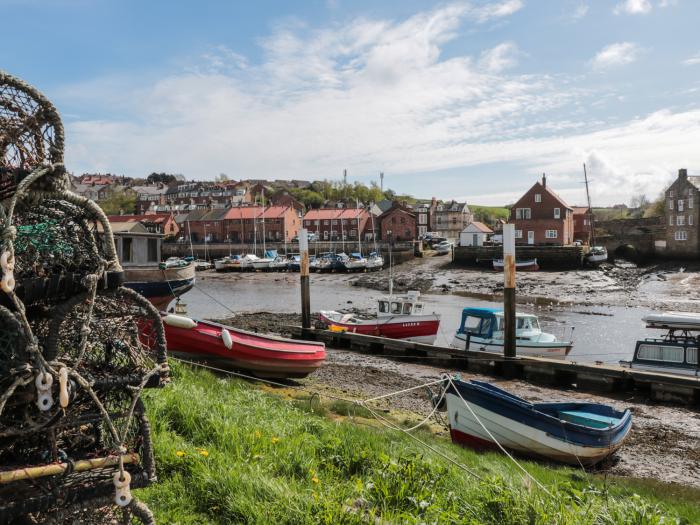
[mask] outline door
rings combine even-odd
[[[478,240],[478,234],[473,234],[473,240],[472,244],[473,246],[477,246],[479,245]]]
[[[528,237],[527,235],[529,245],[533,245],[534,244],[535,234],[534,236],[535,232],[533,231],[528,231]]]

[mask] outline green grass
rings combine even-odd
[[[479,481],[400,433],[377,427],[367,411],[343,402],[321,402],[318,397],[298,398],[284,390],[273,393],[238,380],[223,379],[203,371],[175,365],[173,384],[160,391],[148,391],[147,398],[157,456],[159,483],[137,492],[156,514],[160,523],[183,524],[220,523],[326,523],[330,524],[373,523],[560,524],[636,524],[700,523],[697,491],[648,482],[587,477],[576,469],[548,467],[534,462],[522,463],[555,497],[550,497],[530,483],[524,482],[511,462],[497,454],[480,454],[454,446],[446,439],[426,432],[419,434],[423,440],[476,471],[485,481]]]

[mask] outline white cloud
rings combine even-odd
[[[589,10],[589,6],[585,3],[581,3],[571,12],[570,17],[573,20],[579,20],[585,17]]]
[[[472,11],[472,16],[479,22],[485,22],[490,20],[509,16],[520,10],[524,5],[523,0],[506,0],[506,1],[490,3],[482,6],[473,8]]]
[[[625,65],[634,62],[638,57],[640,50],[636,44],[629,42],[621,42],[608,45],[599,52],[596,55],[591,61],[591,65],[596,69],[605,69],[617,66]]]
[[[624,0],[616,5],[614,9],[614,14],[621,14],[625,13],[630,14],[645,14],[649,13],[652,9],[652,3],[648,0]]]
[[[700,63],[700,52],[684,60],[683,63],[684,65],[689,66],[699,65]]]
[[[517,56],[519,53],[517,45],[513,42],[504,42],[491,49],[482,52],[479,62],[479,66],[490,72],[498,73],[517,64]]]
[[[348,168],[354,178],[384,170],[397,176],[456,169],[475,169],[487,165],[503,165],[504,187],[520,193],[545,170],[564,197],[582,188],[578,182],[581,161],[603,159],[610,174],[596,179],[595,198],[601,205],[624,199],[630,188],[653,195],[679,165],[700,165],[700,110],[680,112],[661,111],[627,122],[608,123],[587,119],[583,110],[605,94],[585,92],[567,77],[506,74],[504,68],[515,45],[507,42],[481,54],[443,56],[442,49],[468,22],[479,23],[470,6],[461,3],[422,13],[401,21],[359,19],[331,29],[313,30],[300,25],[279,27],[264,41],[264,59],[256,64],[225,48],[201,60],[199,66],[164,77],[98,80],[65,88],[54,97],[59,106],[88,104],[101,118],[72,118],[67,121],[67,164],[72,171],[109,171],[140,177],[152,171],[172,171],[200,180],[224,172],[235,178],[332,178]],[[452,186],[442,197],[447,198],[481,185],[465,181],[463,187]],[[425,179],[426,197],[433,193]],[[101,103],[102,114],[94,110]]]

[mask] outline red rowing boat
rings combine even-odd
[[[166,336],[168,352],[180,358],[204,361],[218,366],[245,370],[259,377],[272,378],[300,378],[305,377],[319,368],[325,359],[325,344],[318,342],[300,341],[268,335],[263,335],[208,321],[195,320],[184,316],[169,314],[161,314]]]

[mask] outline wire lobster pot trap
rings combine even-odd
[[[0,356],[0,523],[135,523],[153,523],[153,517],[146,507],[131,496],[130,489],[147,485],[156,478],[149,423],[140,397],[143,389],[165,385],[168,377],[164,332],[158,311],[140,295],[121,286],[123,277],[108,219],[95,203],[69,191],[69,178],[63,164],[64,131],[57,110],[43,95],[25,83],[0,71]]]

